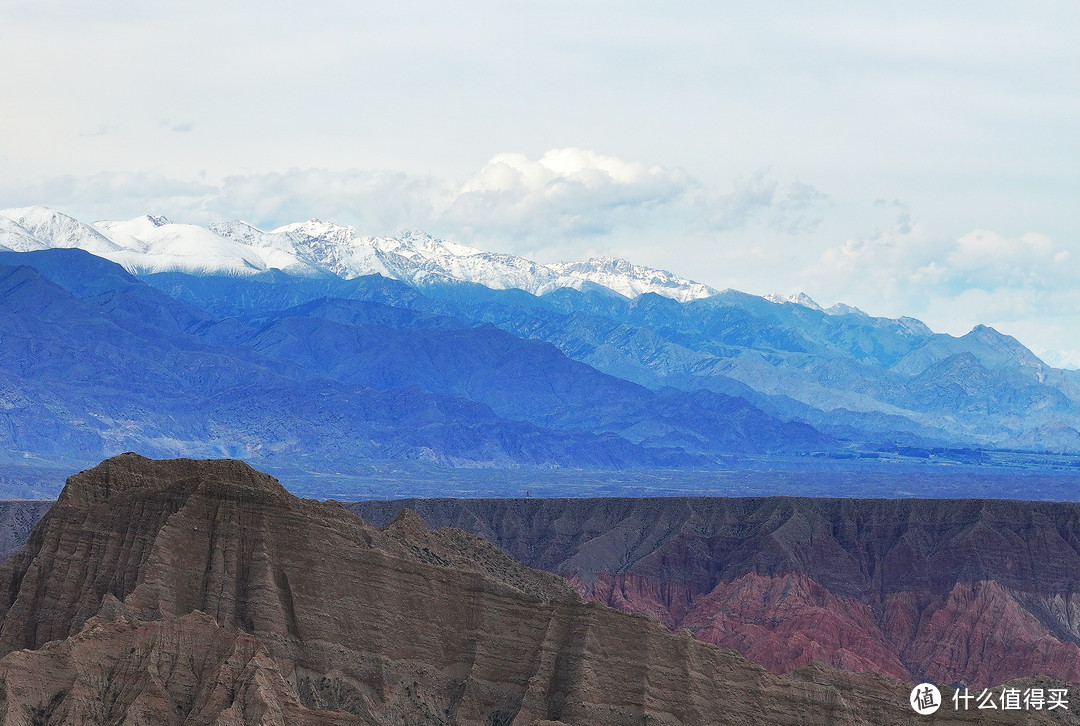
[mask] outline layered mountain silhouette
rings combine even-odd
[[[959,338],[934,333],[917,320],[874,318],[846,305],[823,310],[806,297],[766,298],[711,287],[614,259],[546,266],[416,234],[371,239],[330,223],[308,222],[266,232],[238,222],[201,227],[150,217],[88,225],[44,207],[4,210],[0,257],[0,464],[82,465],[128,449],[158,456],[232,456],[280,470],[353,471],[359,462],[412,461],[455,467],[521,467],[603,469],[727,466],[730,456],[875,457],[880,454],[929,458],[936,450],[963,451],[962,461],[978,461],[977,449],[1080,453],[1080,373],[1050,368],[1014,339],[982,326]]]
[[[0,567],[0,721],[15,724],[347,724],[392,725],[459,724],[555,726],[559,724],[910,724],[909,685],[879,675],[846,673],[819,664],[776,677],[735,653],[665,630],[659,623],[584,601],[563,578],[525,567],[487,542],[457,529],[429,530],[409,511],[378,530],[337,503],[296,499],[272,478],[236,461],[152,460],[126,453],[70,478],[58,502],[38,524],[23,549]],[[1055,723],[1041,712],[944,712],[940,723]]]
[[[881,500],[773,498],[644,498],[640,499],[414,500],[357,503],[349,506],[373,523],[384,522],[409,507],[431,527],[455,526],[482,536],[527,564],[567,576],[585,597],[625,611],[651,615],[675,631],[688,630],[701,640],[734,649],[779,674],[818,660],[848,670],[983,688],[1018,678],[1042,675],[1080,686],[1080,504],[987,500]]]
[[[832,447],[834,441],[804,424],[775,419],[739,398],[706,392],[656,391],[606,374],[572,360],[547,343],[521,339],[491,326],[474,327],[458,320],[370,301],[322,300],[256,321],[216,316],[150,286],[113,264],[79,250],[0,253],[0,385],[12,404],[0,411],[0,435],[10,453],[75,461],[133,447],[157,455],[229,455],[278,464],[308,462],[325,470],[364,460],[413,459],[447,463],[595,467],[646,467],[706,464],[718,453],[729,451],[791,451]],[[391,281],[369,279],[371,291]]]

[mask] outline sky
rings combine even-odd
[[[980,322],[1015,336],[1052,363],[1080,363],[1080,2],[1058,2],[715,2],[326,2],[271,4],[243,0],[91,4],[66,0],[0,0],[0,208],[41,203],[86,221],[156,214],[195,224],[236,217],[266,228],[311,218],[353,225],[366,235],[418,229],[489,250],[515,253],[545,262],[613,254],[710,284],[758,294],[805,292],[825,306],[842,301],[876,315],[917,317],[939,331],[962,335]]]

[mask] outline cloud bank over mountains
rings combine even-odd
[[[829,0],[804,7],[774,0],[740,6],[700,4],[671,10],[643,2],[611,4],[325,2],[303,13],[252,3],[114,3],[91,11],[71,0],[16,4],[6,10],[0,33],[0,65],[21,71],[0,76],[0,208],[45,204],[84,219],[126,219],[148,212],[198,224],[239,217],[265,228],[315,216],[377,235],[419,229],[467,244],[545,261],[615,255],[706,282],[760,294],[806,292],[827,306],[841,300],[883,315],[914,314],[955,333],[987,321],[1044,349],[1074,347],[1074,284],[1080,219],[1076,176],[1080,4],[1057,1],[906,4],[903,8]]]
[[[781,179],[767,170],[735,180],[724,190],[707,184],[681,169],[628,160],[591,150],[563,147],[532,157],[522,153],[501,153],[461,180],[383,170],[300,169],[186,180],[148,173],[100,173],[84,177],[65,176],[32,185],[0,189],[13,205],[45,203],[85,218],[127,218],[149,210],[176,220],[202,224],[240,218],[267,229],[300,219],[316,218],[354,225],[360,234],[385,235],[419,229],[458,242],[547,262],[603,255],[622,257],[697,279],[718,288],[730,287],[758,294],[806,292],[827,306],[840,301],[882,315],[920,317],[938,329],[960,334],[981,321],[1027,340],[1036,351],[1069,363],[1080,358],[1069,333],[1080,327],[1080,294],[1070,282],[1080,277],[1076,242],[1056,240],[1034,229],[1011,235],[983,228],[952,236],[924,221],[904,201],[876,199],[863,205],[865,217],[849,214],[852,203],[801,179]],[[867,233],[854,224],[840,224],[837,219],[852,216],[864,222]]]
[[[448,179],[383,170],[294,168],[287,171],[226,176],[219,181],[181,180],[148,173],[100,173],[84,177],[62,176],[37,184],[3,189],[5,197],[19,207],[40,203],[73,210],[80,216],[126,217],[124,210],[160,209],[161,213],[198,224],[242,217],[262,226],[273,227],[305,217],[330,218],[365,228],[370,234],[386,234],[414,228],[497,241],[504,245],[551,244],[567,240],[601,238],[642,224],[653,225],[665,220],[699,228],[702,232],[740,229],[760,216],[774,226],[793,233],[814,223],[792,215],[806,210],[828,195],[798,180],[786,185],[762,172],[736,181],[728,192],[710,189],[681,169],[641,163],[578,148],[551,149],[534,160],[521,153],[499,153],[465,179]]]

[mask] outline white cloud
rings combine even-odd
[[[1080,350],[1063,351],[1053,350],[1036,351],[1040,358],[1049,365],[1060,368],[1064,368],[1074,370],[1080,369]]]
[[[302,169],[294,169],[281,173],[235,175],[225,178],[214,192],[202,202],[202,208],[216,219],[242,218],[254,224],[269,228],[314,217],[344,224],[353,224],[367,234],[387,234],[410,228],[429,228],[435,217],[434,206],[443,189],[443,183],[437,179],[389,171]]]
[[[515,251],[591,246],[607,250],[648,233],[704,241],[702,235],[739,230],[760,222],[794,235],[805,232],[817,224],[811,212],[826,195],[800,180],[784,184],[763,172],[736,180],[729,190],[710,189],[681,169],[641,163],[578,148],[553,149],[535,158],[519,153],[499,153],[472,174],[457,180],[392,171],[307,169],[230,175],[216,182],[203,179],[184,181],[149,173],[125,174],[100,173],[84,177],[66,175],[29,185],[10,183],[0,190],[9,205],[44,203],[87,218],[126,218],[148,212],[193,222],[238,218],[266,227],[316,217],[354,225],[368,234],[391,234],[406,229],[420,229],[484,246]]]
[[[550,238],[604,235],[623,225],[641,222],[643,217],[653,211],[678,205],[697,189],[698,183],[682,170],[650,166],[575,148],[550,150],[535,161],[522,154],[500,154],[491,159],[483,168],[460,184],[445,188],[435,215],[437,224],[484,237],[500,236],[507,239],[534,240],[543,237]]]
[[[952,239],[938,237],[903,210],[890,228],[870,238],[853,238],[828,248],[803,276],[810,294],[820,301],[844,301],[875,314],[894,316],[904,314],[922,319],[937,331],[964,334],[979,322],[1012,334],[1034,349],[1049,350],[1069,344],[1080,324],[1080,292],[1074,284],[1080,277],[1080,268],[1071,249],[1038,231],[1009,237],[993,230],[974,230]]]
[[[190,214],[199,222],[202,218],[199,208],[220,192],[220,187],[198,180],[180,180],[153,173],[116,173],[102,172],[87,176],[64,175],[53,177],[34,183],[26,183],[10,180],[0,183],[0,196],[7,206],[25,206],[35,204],[43,204],[83,219],[127,218],[150,212],[174,214],[181,220]]]
[[[955,247],[948,257],[948,264],[959,272],[979,273],[995,281],[1018,281],[1029,280],[1056,259],[1062,262],[1067,261],[1068,253],[1062,250],[1055,250],[1052,242],[1047,236],[1032,232],[1011,239],[991,230],[974,230],[956,240]]]
[[[130,218],[143,213],[162,214],[174,220],[200,223],[239,218],[267,229],[313,217],[353,225],[366,234],[393,234],[406,229],[420,229],[490,250],[512,252],[545,262],[611,253],[718,286],[756,293],[805,291],[825,305],[843,301],[878,315],[919,317],[939,331],[963,334],[977,323],[991,324],[1040,350],[1070,350],[1080,322],[1080,260],[1073,245],[1035,231],[1011,236],[986,228],[948,236],[917,218],[907,201],[864,200],[862,217],[853,214],[850,200],[838,200],[802,180],[782,180],[764,171],[739,178],[725,190],[708,186],[681,169],[641,163],[574,147],[538,155],[500,154],[458,180],[393,171],[305,169],[181,180],[158,174],[100,173],[82,177],[64,175],[30,185],[0,180],[0,196],[8,207],[42,203],[86,220]],[[879,228],[870,234],[844,234],[852,218]]]

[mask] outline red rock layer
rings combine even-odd
[[[588,597],[621,610],[649,615],[658,619],[673,630],[686,629],[703,641],[736,650],[775,673],[788,672],[816,660],[838,668],[858,672],[875,672],[906,680],[911,675],[884,638],[870,609],[856,600],[835,596],[803,575],[793,574],[777,577],[750,574],[718,585],[706,595],[673,602],[664,598],[659,584],[633,575],[598,578]]]
[[[964,682],[979,684],[999,683],[1014,677],[1017,672],[1033,672],[1073,684],[1080,684],[1080,647],[1070,642],[1062,642],[1048,633],[1046,627],[1005,588],[994,582],[958,583],[938,607],[924,611],[917,636],[906,653],[907,660],[922,665],[927,676],[941,681],[960,673]]]
[[[430,525],[459,525],[481,534],[527,563],[569,576],[583,595],[619,609],[653,616],[672,629],[688,628],[701,639],[735,649],[775,672],[785,672],[815,659],[846,669],[985,687],[1014,679],[1043,675],[1080,686],[1080,504],[1034,502],[761,498],[653,498],[629,499],[479,501],[441,500],[409,502]],[[375,515],[403,505],[393,502],[356,504],[356,510]]]
[[[791,573],[777,576],[750,574],[719,584],[708,593],[698,595],[640,575],[597,575],[589,588],[577,576],[573,580],[585,597],[621,610],[654,617],[674,631],[685,629],[701,640],[735,650],[774,673],[785,673],[815,661],[854,672],[874,672],[905,680],[926,678],[945,683],[963,683],[980,689],[1024,676],[1040,675],[1072,684],[1080,684],[1080,646],[1057,638],[1010,590],[994,582],[958,583],[945,598],[920,606],[915,592],[889,594],[881,616],[854,598],[837,596],[803,574]]]

